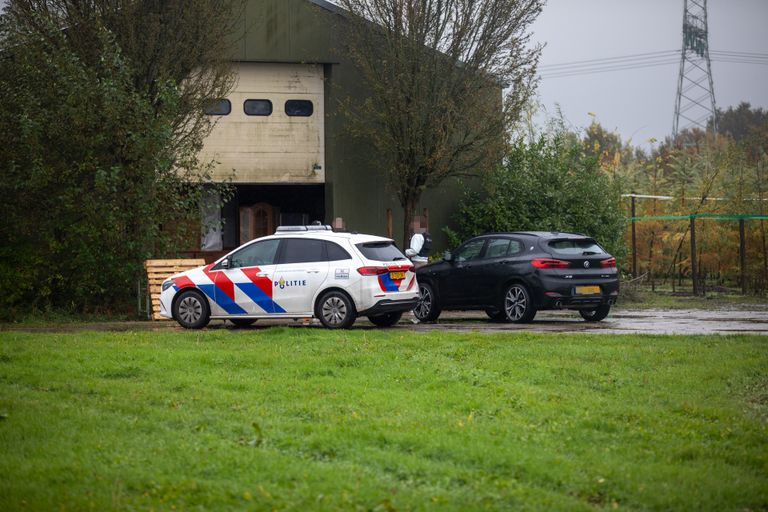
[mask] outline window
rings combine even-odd
[[[275,258],[280,240],[274,239],[254,243],[247,246],[233,254],[230,258],[230,268],[248,267],[264,265],[271,265],[275,263]]]
[[[458,251],[456,255],[456,261],[467,261],[479,258],[479,256],[485,243],[485,239],[481,239],[477,240],[474,240],[467,243],[462,247]]]
[[[313,114],[313,103],[308,100],[288,100],[285,104],[285,112],[287,116],[308,117]]]
[[[223,116],[231,114],[231,102],[227,99],[219,99],[213,101],[207,106],[204,109],[204,113],[207,115],[218,115]]]
[[[246,115],[253,116],[268,116],[272,114],[273,108],[272,102],[270,100],[262,99],[249,99],[244,102],[244,111]]]
[[[508,255],[513,255],[522,252],[523,248],[523,244],[519,241],[515,240],[510,240],[510,244],[509,248]]]
[[[338,261],[351,259],[351,257],[347,251],[339,245],[335,243],[331,242],[326,242],[326,246],[328,261]]]
[[[377,261],[389,261],[406,260],[405,256],[400,251],[391,241],[384,241],[380,242],[371,242],[356,244],[357,247],[366,259]]]
[[[510,247],[511,240],[507,239],[493,239],[489,241],[484,258],[488,259],[493,258],[503,257],[507,255]]]
[[[326,261],[325,253],[324,249],[325,245],[324,241],[311,239],[284,239],[283,246],[279,264],[318,262]]]
[[[563,240],[553,241],[548,244],[555,254],[569,255],[583,255],[604,254],[605,252],[595,241],[588,239],[576,239],[572,240]]]

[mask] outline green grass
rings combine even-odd
[[[368,330],[333,332],[311,328],[275,328],[234,331],[31,334],[0,332],[0,510],[192,510],[215,509],[469,510],[473,509],[536,510],[650,509],[663,510],[765,510],[768,506],[768,339],[757,337],[708,337],[415,333]]]

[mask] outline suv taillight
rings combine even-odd
[[[547,258],[536,258],[531,261],[531,264],[535,267],[541,269],[564,268],[570,268],[570,262],[562,260]]]
[[[613,256],[611,258],[601,261],[600,265],[604,268],[616,268],[617,264],[616,265],[616,260]]]

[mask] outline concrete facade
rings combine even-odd
[[[214,179],[225,180],[231,177],[233,183],[270,183],[325,184],[324,83],[323,66],[315,64],[284,64],[239,62],[234,64],[238,80],[227,98],[231,105],[231,113],[216,117],[216,125],[206,141],[201,156],[207,160],[214,159],[218,164],[214,172]],[[290,116],[286,114],[285,103],[294,100],[310,101],[313,106],[312,116]],[[246,101],[270,102],[272,112],[268,115],[247,115],[245,107]]]

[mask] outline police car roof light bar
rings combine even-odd
[[[278,226],[275,233],[284,233],[288,232],[295,233],[299,232],[316,231],[332,231],[332,227],[329,225],[308,225],[300,226],[297,225],[293,226]]]

